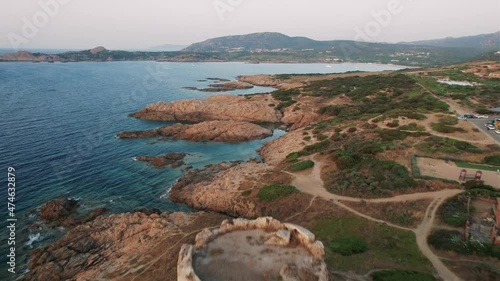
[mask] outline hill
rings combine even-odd
[[[264,50],[289,49],[293,50],[310,49],[326,49],[333,46],[331,41],[318,41],[304,37],[291,37],[280,33],[272,32],[265,32],[263,33],[255,33],[244,35],[237,35],[220,37],[193,44],[182,50],[184,51],[195,52],[220,52],[236,50],[250,51],[259,50],[259,49]]]
[[[456,47],[477,48],[485,50],[496,51],[500,49],[500,32],[496,32],[496,33],[476,35],[472,36],[459,37],[457,38],[453,37],[449,37],[442,39],[426,40],[411,42],[407,42],[403,44],[424,46],[443,47]]]

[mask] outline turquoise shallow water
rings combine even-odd
[[[133,161],[133,157],[140,155],[156,155],[172,152],[187,152],[186,164],[198,167],[222,161],[243,160],[258,156],[255,151],[266,141],[284,135],[283,131],[276,130],[272,138],[240,144],[206,143],[191,143],[183,141],[172,141],[147,144],[153,140],[121,140],[114,137],[119,131],[151,129],[167,123],[139,120],[128,117],[129,113],[136,111],[150,103],[204,97],[215,94],[181,89],[187,86],[203,87],[210,83],[197,81],[209,77],[233,79],[238,75],[289,73],[318,73],[341,72],[359,70],[374,71],[399,69],[397,66],[366,64],[336,64],[329,66],[322,64],[254,64],[232,63],[178,63],[134,62],[90,63],[40,63],[0,63],[0,162],[2,189],[0,206],[6,206],[6,170],[8,166],[16,167],[16,216],[19,220],[17,234],[18,266],[25,264],[29,246],[24,244],[39,233],[29,233],[27,226],[37,220],[29,213],[49,200],[62,196],[81,198],[84,208],[107,207],[113,212],[130,211],[137,208],[158,208],[165,211],[190,210],[184,206],[171,203],[164,195],[168,189],[182,174],[182,169],[154,169],[141,162]],[[6,280],[5,253],[7,246],[6,217],[6,207],[0,211],[1,261],[0,280]],[[49,233],[42,233],[32,246],[37,247],[49,243],[64,231],[57,230]],[[250,90],[233,91],[227,94],[243,94],[273,91],[269,88],[257,87]]]

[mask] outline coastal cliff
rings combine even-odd
[[[209,121],[191,125],[183,124],[176,124],[171,126],[167,126],[154,130],[130,132],[122,132],[117,135],[120,138],[128,139],[135,138],[144,138],[165,137],[174,140],[184,140],[198,142],[210,141],[219,142],[241,142],[265,138],[273,135],[272,131],[261,126],[246,122],[228,121]]]
[[[30,270],[22,280],[45,281],[72,280],[80,281],[87,280],[176,280],[176,268],[177,256],[182,244],[194,240],[194,235],[207,227],[217,226],[226,218],[219,214],[201,212],[195,213],[163,213],[155,210],[148,212],[141,212],[118,214],[97,217],[93,222],[78,226],[69,231],[64,237],[47,247],[39,249],[33,251],[29,265]]]
[[[141,119],[167,121],[181,121],[198,122],[218,120],[251,122],[262,123],[279,123],[282,117],[282,113],[268,104],[277,104],[278,102],[268,95],[242,96],[218,95],[199,100],[186,100],[170,102],[160,102],[146,106],[147,107],[137,112],[130,115]]]

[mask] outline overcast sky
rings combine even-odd
[[[10,48],[14,41],[21,48],[59,48],[86,49],[101,45],[109,49],[141,49],[163,44],[188,44],[219,36],[268,31],[280,32],[292,36],[305,36],[319,40],[347,39],[354,40],[356,35],[356,28],[363,30],[375,20],[373,13],[388,9],[388,4],[392,1],[400,2],[399,12],[392,13],[390,22],[378,30],[371,26],[373,33],[369,40],[384,42],[410,41],[445,37],[492,33],[500,30],[500,0],[316,0],[0,0],[0,48]],[[40,3],[60,3],[54,13],[47,15]],[[38,30],[34,32],[25,26],[34,25]]]

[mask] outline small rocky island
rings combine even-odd
[[[158,156],[142,156],[136,157],[137,162],[138,161],[142,161],[147,162],[156,168],[161,169],[165,167],[165,166],[169,166],[173,168],[176,168],[181,166],[184,165],[184,160],[183,162],[184,157],[188,154],[184,153],[169,153],[164,155]]]

